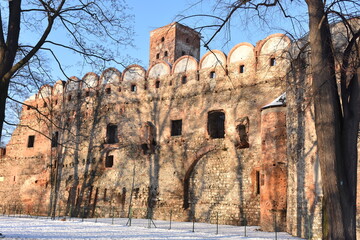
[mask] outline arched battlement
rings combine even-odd
[[[41,86],[38,92],[38,98],[43,99],[50,97],[51,97],[52,93],[52,88],[53,90],[52,86],[51,86],[47,84],[46,84],[42,86]]]
[[[104,85],[109,84],[115,85],[119,85],[122,80],[122,75],[120,71],[117,69],[112,67],[103,71],[100,77],[100,83]]]
[[[213,68],[221,66],[226,67],[227,59],[227,58],[226,54],[219,50],[212,50],[208,52],[201,58],[199,65],[199,69],[206,69]]]
[[[255,59],[255,54],[254,50],[255,48],[252,44],[245,42],[235,45],[232,49],[231,49],[228,55],[227,61],[227,65],[242,62],[254,61]]]
[[[170,75],[171,73],[171,65],[168,63],[164,61],[158,61],[158,62],[150,66],[148,71],[147,74],[148,79],[155,79],[161,77],[165,77],[163,76]]]
[[[53,89],[52,95],[54,96],[59,95],[64,93],[65,83],[64,81],[60,80],[59,80],[54,84]]]
[[[146,81],[146,71],[142,66],[135,64],[131,64],[133,65],[129,65],[123,72],[122,79],[123,82],[129,81],[133,82]]]
[[[99,80],[99,76],[93,72],[87,72],[82,79],[81,83],[80,84],[82,89],[92,88],[96,88],[98,86]]]
[[[73,76],[69,78],[65,85],[65,92],[73,91],[78,90],[79,90],[81,81],[80,79],[74,76]]]
[[[176,60],[173,66],[172,71],[171,73],[173,74],[184,73],[198,70],[199,67],[198,62],[195,58],[191,56],[185,55]]]

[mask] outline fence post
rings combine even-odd
[[[275,236],[275,240],[277,240],[277,223],[276,220],[277,222],[276,217],[276,213],[274,210],[274,226]]]
[[[244,215],[244,237],[247,237],[247,220],[245,212]]]
[[[112,224],[114,224],[114,207],[112,207]]]
[[[82,222],[84,222],[85,212],[85,206],[83,207],[82,218]]]
[[[172,210],[170,210],[170,223],[169,230],[171,230],[172,216]]]
[[[218,211],[216,214],[216,234],[218,234],[219,227],[218,216]]]
[[[193,214],[193,218],[192,221],[193,219],[192,232],[195,232],[195,218]]]

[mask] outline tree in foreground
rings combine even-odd
[[[97,69],[103,69],[106,62],[120,63],[118,47],[131,44],[131,39],[133,32],[131,26],[132,21],[128,11],[126,3],[122,0],[99,0],[95,1],[89,0],[51,0],[47,1],[39,0],[10,0],[1,2],[0,7],[0,125],[0,143],[2,135],[3,125],[7,120],[5,113],[7,101],[22,102],[25,90],[32,92],[32,88],[39,89],[45,79],[53,81],[48,69],[50,67],[48,61],[52,59],[67,78],[65,65],[61,60],[61,56],[67,51],[80,55],[84,65],[88,65]]]
[[[236,1],[230,0],[228,1],[218,1],[214,11],[222,13],[224,18],[216,17],[220,22],[209,26],[215,27],[215,34],[205,43],[206,47],[213,39],[230,21],[237,13],[255,18],[259,21],[267,20],[274,11],[280,12],[282,18],[290,19],[293,26],[300,26],[299,12],[290,11],[302,4],[306,12],[304,18],[308,25],[309,31],[307,36],[311,54],[309,66],[312,82],[313,100],[315,112],[315,126],[317,138],[318,157],[319,155],[324,197],[322,226],[324,239],[356,239],[356,201],[358,152],[357,147],[360,112],[360,77],[359,45],[360,30],[358,24],[352,25],[350,20],[359,19],[360,4],[356,1],[334,1],[312,0],[284,2],[277,0],[262,0],[256,1],[242,0]],[[339,78],[337,78],[336,67],[336,59],[340,56],[335,52],[336,46],[335,41],[331,36],[330,23],[340,23],[344,25],[350,37],[348,42],[338,61],[340,65]],[[291,32],[301,32],[299,28]],[[341,84],[336,84],[338,79]],[[266,25],[272,25],[267,21]]]

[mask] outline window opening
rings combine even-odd
[[[57,147],[58,145],[58,138],[59,134],[57,131],[52,134],[51,147]]]
[[[169,86],[172,86],[172,81],[170,81],[169,84]]]
[[[106,93],[109,94],[111,93],[111,88],[109,87],[107,88],[106,89]]]
[[[46,106],[47,108],[47,103],[45,101],[43,104],[44,109]]]
[[[116,143],[118,142],[117,135],[117,125],[113,124],[108,124],[107,127],[107,135],[106,133],[107,143],[110,144]]]
[[[160,54],[158,52],[156,55],[156,59],[159,59],[160,58]]]
[[[106,199],[107,195],[107,189],[105,188],[104,190],[103,201],[107,201],[107,197]]]
[[[244,65],[240,65],[239,73],[240,71],[240,73],[244,73],[245,71],[245,66]]]
[[[276,64],[276,60],[273,56],[270,60],[270,66],[275,66]]]
[[[178,136],[182,135],[182,120],[171,120],[171,136]]]
[[[182,76],[181,82],[183,83],[181,84],[186,84],[187,80],[187,76]]]
[[[113,167],[114,158],[113,155],[108,155],[106,158],[105,162],[105,166],[106,168],[110,168]]]
[[[158,88],[160,87],[160,81],[157,80],[155,83],[155,87]]]
[[[68,95],[67,100],[70,102],[72,98],[72,96],[70,95]]]
[[[86,91],[85,94],[86,97],[89,97],[90,96],[90,92],[88,91]]]
[[[131,86],[131,92],[136,92],[137,90],[137,88],[135,84],[134,84],[132,85]]]
[[[165,38],[163,36],[161,39],[161,42],[164,42],[165,40]]]
[[[168,57],[168,51],[165,51],[164,53],[164,57]]]
[[[255,188],[256,187],[255,191],[258,196],[260,193],[260,171],[256,171],[256,178],[255,182],[256,184]]]
[[[120,91],[122,90],[120,86],[118,89],[118,92],[122,92]]]
[[[55,103],[56,106],[58,104],[58,100],[56,98]]]
[[[29,137],[28,135],[28,142],[27,147],[29,148],[33,148],[34,146],[35,136],[34,135],[30,135]]]
[[[209,76],[212,80],[213,79],[217,76],[216,75],[215,71],[211,71]]]
[[[246,125],[241,124],[237,126],[237,132],[239,136],[240,140],[239,144],[239,148],[249,148],[248,136],[247,129]]]
[[[190,42],[189,38],[186,38],[186,43],[190,43]]]
[[[225,121],[225,113],[218,111],[208,112],[208,134],[209,134],[211,138],[224,138],[225,136],[225,129],[224,125]]]
[[[184,51],[182,51],[182,56],[186,55],[186,52]]]

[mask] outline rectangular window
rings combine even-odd
[[[58,145],[58,139],[59,133],[58,132],[54,132],[52,135],[51,147],[57,147]]]
[[[27,147],[29,148],[33,148],[34,146],[35,136],[34,135],[30,135],[29,137],[28,135],[28,142]]]
[[[182,120],[172,120],[171,123],[171,136],[178,136],[182,135]]]
[[[276,64],[276,60],[273,56],[270,60],[270,66],[275,66]]]
[[[107,143],[110,144],[116,143],[118,142],[117,133],[117,125],[112,124],[108,124],[107,129],[107,135],[106,133]]]
[[[111,93],[111,88],[109,87],[107,88],[106,89],[106,93],[109,94]]]
[[[131,86],[131,92],[136,92],[137,90],[137,88],[135,84],[134,84],[132,85]]]
[[[109,155],[106,157],[105,164],[106,169],[107,168],[111,168],[113,165],[114,159],[113,155]]]
[[[240,65],[240,70],[239,68],[240,73],[244,73],[245,71],[245,66],[244,65]]]

